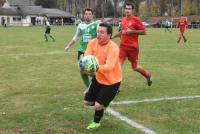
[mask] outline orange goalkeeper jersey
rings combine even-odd
[[[85,52],[85,55],[93,55],[98,59],[99,63],[99,68],[97,72],[96,73],[96,80],[100,83],[106,85],[111,85],[120,82],[122,79],[122,75],[121,66],[119,62],[119,48],[117,44],[110,40],[107,45],[102,45],[98,44],[98,40],[96,39],[92,39],[88,44],[87,48]]]

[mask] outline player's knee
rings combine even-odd
[[[133,70],[136,71],[137,71],[137,68],[136,67],[132,67]]]
[[[133,67],[132,65],[132,69],[135,71],[138,71],[139,70],[139,66],[135,65]]]
[[[97,102],[95,102],[95,110],[100,110],[104,108],[105,107]]]

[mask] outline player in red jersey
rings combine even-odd
[[[185,17],[181,16],[181,17],[178,23],[179,30],[180,32],[179,37],[177,43],[181,43],[180,42],[183,37],[184,42],[188,41],[187,40],[184,34],[187,24],[187,21]]]
[[[111,38],[114,38],[120,36],[121,36],[120,52],[119,57],[119,59],[122,66],[126,58],[131,62],[133,70],[138,72],[146,78],[148,86],[151,86],[152,84],[151,76],[150,72],[142,68],[138,63],[139,48],[138,39],[138,35],[144,35],[146,34],[145,27],[142,23],[140,19],[134,16],[133,15],[133,11],[134,7],[133,4],[129,3],[125,3],[125,7],[124,5],[126,17],[123,17],[121,20],[121,32],[120,32],[116,34]]]

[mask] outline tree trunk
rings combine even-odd
[[[200,15],[200,0],[196,0],[196,15]]]
[[[74,2],[75,6],[75,14],[77,18],[80,18],[81,16],[80,17],[81,13],[81,9],[80,4],[81,6],[80,0],[75,0],[75,4]]]
[[[146,4],[148,13],[148,16],[151,16],[151,10],[152,4],[152,0],[146,0]]]
[[[182,14],[182,0],[179,0],[178,2],[179,12],[179,16],[183,15]]]
[[[114,16],[116,19],[117,15],[117,0],[114,0]]]

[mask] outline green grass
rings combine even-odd
[[[89,132],[86,128],[93,118],[93,110],[83,107],[83,92],[85,88],[79,75],[79,71],[76,60],[77,58],[77,53],[63,53],[65,46],[73,36],[76,28],[68,26],[66,27],[54,27],[52,32],[56,39],[56,42],[45,42],[43,36],[44,28],[40,27],[33,27],[23,28],[19,27],[5,28],[0,29],[0,97],[0,133],[4,134],[27,133],[33,134],[38,133],[45,134],[43,133],[53,134],[57,133],[78,134],[92,133],[99,134],[139,134],[144,132],[131,127],[117,119],[113,118],[111,115],[105,114],[102,121],[102,127],[95,131]],[[130,63],[127,61],[123,67],[123,79],[120,94],[116,97],[115,101],[132,100],[140,100],[148,98],[156,98],[180,96],[185,96],[200,95],[200,59],[200,42],[199,37],[200,31],[188,29],[186,32],[188,42],[182,45],[176,43],[178,33],[178,29],[173,29],[172,33],[164,32],[164,29],[148,29],[148,35],[140,37],[140,64],[145,68],[151,71],[153,78],[153,87],[148,87],[144,78],[137,73],[132,71]],[[200,132],[200,104],[199,99],[192,99],[188,100],[175,100],[134,104],[118,105],[120,106],[112,105],[110,107],[131,119],[151,129],[159,134],[195,134]],[[75,52],[78,47],[78,43],[69,50]],[[119,44],[119,39],[114,40]]]

